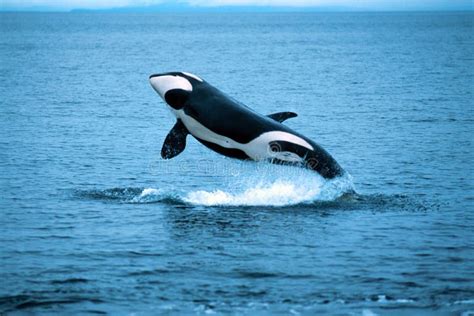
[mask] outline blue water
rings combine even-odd
[[[95,314],[292,314],[389,315],[412,314],[468,314],[474,310],[474,145],[474,114],[473,93],[474,71],[473,13],[241,14],[40,14],[0,14],[0,313]],[[169,71],[189,71],[199,76],[263,114],[292,110],[300,115],[284,123],[324,146],[351,175],[329,182],[310,171],[297,168],[231,160],[217,155],[190,138],[187,149],[177,158],[164,162],[159,156],[162,143],[175,120],[148,82],[149,74]]]

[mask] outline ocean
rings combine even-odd
[[[472,12],[410,13],[196,13],[168,14],[124,13],[0,13],[0,265],[0,314],[108,314],[131,315],[183,314],[302,315],[472,315],[474,311],[474,123],[474,33]],[[162,143],[176,120],[148,83],[148,75],[170,71],[192,72],[262,114],[293,110],[299,116],[284,123],[322,145],[349,174],[328,182],[312,171],[294,167],[233,160],[215,154],[190,137],[186,150],[176,158],[164,161],[159,157]]]

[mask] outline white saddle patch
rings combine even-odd
[[[297,162],[302,161],[300,157],[294,153],[281,151],[277,148],[276,150],[270,146],[270,142],[277,141],[284,141],[297,144],[304,147],[308,148],[310,150],[314,149],[308,142],[301,138],[295,135],[286,132],[280,131],[273,131],[262,134],[247,144],[248,152],[246,149],[246,152],[252,159],[257,160],[263,160],[271,158],[276,158],[284,161],[293,162]]]

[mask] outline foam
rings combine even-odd
[[[85,195],[96,199],[115,200],[125,203],[158,203],[185,204],[197,206],[272,206],[279,207],[313,203],[319,201],[333,201],[345,194],[354,191],[352,179],[348,174],[332,180],[326,180],[314,171],[287,166],[280,166],[263,163],[226,162],[221,167],[212,171],[213,177],[219,180],[212,186],[202,189],[182,188],[178,191],[169,187],[155,188],[151,187],[141,188],[117,188],[102,190],[94,190],[86,192]]]
[[[134,203],[148,203],[157,202],[163,199],[164,195],[165,195],[163,191],[159,189],[151,188],[145,188],[139,195],[135,196],[131,199],[130,198],[129,202]]]
[[[215,205],[250,206],[260,206],[264,205],[275,206],[281,206],[299,204],[310,202],[316,198],[320,191],[320,187],[309,187],[299,186],[292,182],[279,181],[266,185],[258,185],[254,187],[246,189],[241,192],[226,192],[221,190],[207,191],[201,190],[188,193],[183,200],[188,203],[196,205],[212,206]]]
[[[272,181],[260,181],[255,184],[235,190],[228,190],[218,189],[210,191],[203,190],[199,190],[187,193],[183,198],[184,202],[195,205],[212,206],[288,206],[300,204],[308,204],[317,201],[330,201],[336,199],[345,193],[353,190],[353,185],[350,176],[339,178],[332,180],[326,180],[321,177],[312,175],[312,177],[286,180],[280,179],[276,179]]]

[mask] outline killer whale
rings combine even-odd
[[[150,84],[153,88],[163,99],[176,117],[177,121],[166,137],[162,148],[161,155],[164,159],[170,159],[180,154],[186,148],[186,137],[190,134],[201,143],[212,150],[225,156],[238,159],[265,160],[278,164],[286,164],[302,166],[314,170],[325,178],[330,179],[344,174],[344,170],[328,152],[315,142],[291,129],[281,122],[298,115],[292,112],[279,112],[265,116],[260,114],[243,104],[228,96],[196,75],[184,72],[169,72],[160,74],[154,74],[149,77]]]

